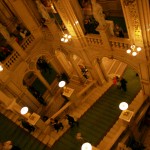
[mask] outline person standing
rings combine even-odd
[[[78,127],[78,122],[74,120],[74,118],[68,114],[66,115],[69,125],[72,127],[70,128],[74,127],[75,123]]]

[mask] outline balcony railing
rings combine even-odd
[[[35,39],[33,35],[31,35],[27,37],[21,44],[22,49],[25,50],[29,47],[34,40]]]
[[[15,51],[4,61],[4,65],[8,70],[12,70],[11,69],[15,64],[19,64],[18,63],[21,58],[20,55],[17,51]]]
[[[112,37],[109,41],[112,48],[119,49],[128,49],[130,45],[130,40],[126,38],[122,38]]]
[[[90,34],[85,36],[86,40],[89,45],[93,45],[97,46],[101,45],[102,47],[103,44],[102,39],[100,35],[96,35],[92,34],[94,35]]]

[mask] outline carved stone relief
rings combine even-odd
[[[133,3],[135,0],[124,0],[125,7],[126,6],[127,6]]]
[[[128,6],[128,7],[130,18],[129,22],[130,21],[131,22],[134,32],[134,40],[137,41],[142,42],[142,36],[141,38],[142,33],[141,35],[141,29],[140,24],[139,17],[137,9],[137,5],[136,2],[132,2],[132,4]]]

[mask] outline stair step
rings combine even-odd
[[[47,144],[49,142],[50,138],[50,137],[51,136],[47,135],[43,138],[42,142],[45,144]]]
[[[39,138],[37,137],[41,134],[41,130],[40,129],[36,129],[32,134],[35,138]]]

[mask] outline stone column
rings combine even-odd
[[[4,1],[0,1],[0,13],[1,23],[7,25],[5,26],[9,25],[9,27],[12,23],[12,19],[13,21],[14,19],[15,18],[13,14],[10,10],[11,9],[7,7],[10,5],[6,2]],[[7,3],[7,5],[5,4]]]
[[[45,25],[47,26],[49,30],[52,35],[52,36],[54,39],[56,41],[60,43],[60,37],[61,39],[60,35],[60,31],[61,32],[58,28],[55,23],[55,21],[56,20],[52,19],[48,21],[46,21]],[[57,36],[56,37],[56,35],[57,35]]]
[[[21,106],[16,103],[16,99],[15,98],[11,98],[6,95],[6,94],[1,91],[0,92],[0,101],[4,104],[5,108],[18,113],[20,114]]]
[[[149,79],[150,75],[150,68],[149,64],[141,64],[139,65],[140,69],[140,76],[141,84],[144,94],[150,96],[150,77]]]
[[[40,80],[45,86],[49,91],[52,95],[51,91],[51,88],[49,84],[41,74],[40,71],[36,70],[38,71],[35,71],[35,73]]]
[[[54,69],[55,69],[57,73],[59,73],[63,72],[63,69],[60,63],[56,57],[55,54],[53,57],[47,60],[47,62],[51,64]]]
[[[81,83],[84,83],[86,79],[83,77],[81,70],[74,60],[72,55],[70,54],[69,58],[74,70],[77,74],[79,78]]]
[[[79,20],[78,19],[76,16],[74,9],[73,2],[72,2],[69,0],[58,0],[60,1],[55,1],[54,4],[60,16],[68,31],[71,35],[72,37],[76,37],[76,36],[80,37],[84,35],[83,29],[81,25],[80,24],[81,21]],[[78,6],[79,8],[79,5]]]
[[[103,77],[105,81],[108,81],[108,76],[105,70],[104,66],[102,62],[102,60],[97,59],[97,62],[99,66],[99,68],[101,71]]]
[[[103,85],[106,81],[105,76],[104,78],[104,73],[101,67],[101,63],[98,59],[94,61],[93,64],[93,68],[95,71],[95,75],[96,73],[98,77],[97,80],[99,84],[99,85]]]
[[[13,49],[13,50],[17,51],[22,58],[25,58],[27,54],[26,54],[20,46],[16,41],[15,38],[11,38],[11,41],[8,42],[9,44]]]
[[[33,17],[33,14],[31,14],[29,9],[31,8],[28,8],[28,4],[27,6],[23,0],[8,0],[9,2],[12,6],[16,13],[21,19],[23,22],[23,23],[35,38],[37,38],[43,36],[42,33],[41,28],[40,30],[40,25],[34,15]]]

